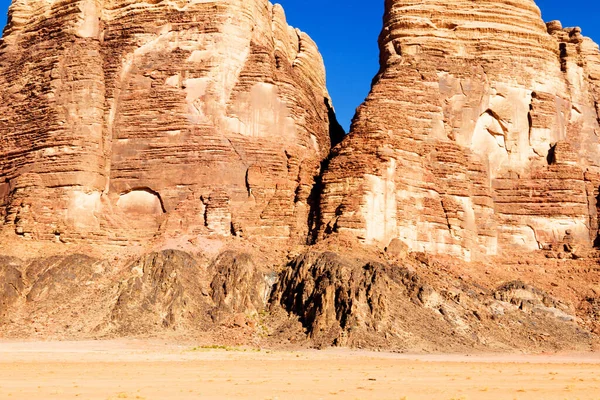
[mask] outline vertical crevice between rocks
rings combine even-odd
[[[598,224],[600,224],[600,188],[598,188],[598,195],[595,196],[596,202],[596,209],[598,221]],[[594,239],[593,246],[595,248],[600,249],[600,229],[597,229],[595,240]]]
[[[567,50],[567,44],[565,43],[560,43],[559,48],[560,52],[560,56],[561,70],[563,73],[567,72],[567,59],[568,55]]]
[[[339,123],[336,116],[335,111],[331,105],[329,99],[325,96],[324,101],[328,114],[329,126],[329,135],[331,143],[331,148],[332,148],[341,143],[346,135],[344,128]]]
[[[307,244],[310,245],[315,244],[318,238],[319,227],[322,222],[321,220],[320,205],[323,186],[323,181],[322,181],[324,172],[328,169],[332,156],[331,152],[321,163],[319,173],[315,178],[314,183],[307,201],[309,209],[308,220],[308,231]]]
[[[334,110],[330,103],[329,98],[325,97],[324,102],[328,112],[329,128],[329,135],[331,144],[328,155],[321,163],[318,175],[315,178],[314,183],[307,201],[309,206],[308,225],[308,231],[307,244],[313,244],[317,241],[318,233],[321,224],[320,205],[321,197],[323,188],[323,184],[322,180],[324,172],[328,169],[332,156],[332,149],[342,142],[346,136],[346,132],[338,121]]]
[[[548,165],[552,165],[556,164],[556,151],[557,143],[555,143],[550,145],[550,148],[548,153],[547,158]]]
[[[533,104],[534,100],[538,97],[536,92],[532,92],[531,97],[531,101],[529,105],[529,110],[527,115],[528,121],[528,137],[529,145],[532,146],[532,142],[533,122],[533,113],[534,109]]]

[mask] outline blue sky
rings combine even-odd
[[[289,23],[310,34],[318,45],[324,57],[327,69],[328,87],[341,124],[347,131],[356,108],[364,99],[370,88],[371,81],[378,69],[378,57],[377,38],[381,29],[384,0],[278,0],[285,8]],[[600,15],[600,0],[537,0],[538,6],[542,9],[543,17],[546,21],[557,19],[561,20],[564,26],[581,26],[584,35],[592,37],[596,42],[600,42],[600,25],[597,20]],[[6,0],[0,0],[0,26],[4,26],[6,19],[6,12],[10,2]]]
[[[318,45],[325,59],[328,86],[339,121],[347,131],[356,108],[364,100],[370,89],[371,80],[378,71],[378,54],[377,40],[382,24],[383,8],[384,0],[277,0],[284,6],[289,23],[310,34]],[[537,5],[541,8],[544,21],[559,19],[565,26],[580,26],[584,35],[592,37],[596,42],[600,42],[600,0],[536,0]]]

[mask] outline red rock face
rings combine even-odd
[[[365,243],[386,245],[394,238],[402,239],[412,250],[456,255],[466,259],[513,250],[534,250],[564,239],[565,235],[589,247],[598,234],[597,202],[600,158],[598,112],[600,68],[598,46],[575,29],[563,29],[557,21],[544,25],[538,8],[532,0],[490,1],[387,0],[385,23],[380,39],[381,67],[370,94],[356,115],[349,137],[334,150],[329,167],[323,177],[324,189],[321,201],[321,236],[334,232],[350,232]]]
[[[261,0],[209,1],[143,3],[128,0],[51,2],[16,0],[12,5],[0,53],[0,213],[6,230],[35,239],[118,241],[179,234],[256,235],[267,238],[303,240],[307,232],[308,198],[321,161],[330,151],[328,103],[323,62],[314,42],[305,34],[288,26],[282,8]]]
[[[0,338],[93,339],[127,335],[208,340],[220,344],[260,346],[346,345],[368,348],[426,352],[519,349],[525,351],[587,351],[598,343],[600,299],[598,251],[587,251],[598,231],[600,57],[597,46],[575,29],[563,29],[556,23],[544,24],[533,1],[388,0],[385,26],[381,38],[381,69],[366,103],[360,107],[350,135],[330,153],[331,144],[339,142],[325,85],[323,62],[314,43],[304,34],[287,26],[282,8],[261,0],[70,1],[15,0],[0,48]],[[492,257],[471,264],[463,260],[512,251],[508,258]],[[316,234],[327,240],[305,246],[297,245]],[[548,250],[516,255],[515,252],[549,246]]]

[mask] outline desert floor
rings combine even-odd
[[[563,355],[413,355],[361,352],[341,350],[283,352],[236,348],[196,348],[150,341],[103,341],[99,342],[0,342],[0,399],[282,399],[591,399],[600,400],[600,354]]]

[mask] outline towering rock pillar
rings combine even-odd
[[[0,205],[5,230],[36,239],[119,241],[175,235],[254,235],[269,239],[304,240],[308,232],[309,196],[321,161],[330,151],[329,122],[330,112],[323,61],[313,41],[307,35],[287,25],[283,9],[264,0],[236,0],[143,2],[129,0],[77,1],[14,0],[0,51]]]
[[[576,29],[564,29],[557,23],[544,24],[537,6],[530,0],[441,1],[386,0],[384,26],[380,37],[381,67],[368,97],[358,110],[349,137],[335,149],[328,169],[323,178],[324,190],[321,200],[321,236],[336,231],[350,232],[366,243],[386,245],[393,238],[403,239],[413,250],[456,255],[466,259],[518,249],[534,250],[563,239],[567,232],[582,244],[591,245],[597,234],[596,200],[600,157],[598,114],[598,47]]]

